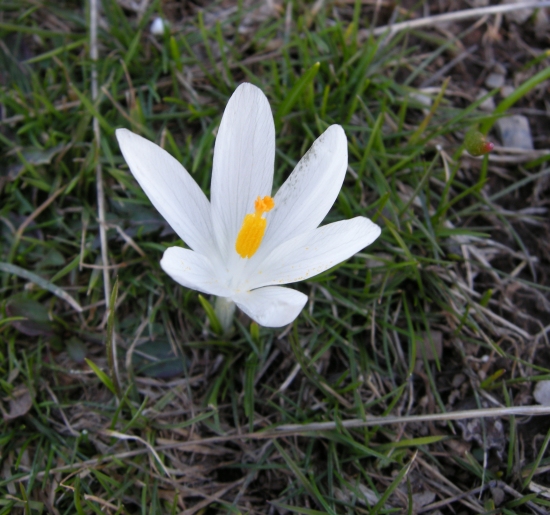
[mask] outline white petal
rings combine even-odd
[[[302,293],[292,289],[272,286],[242,293],[233,296],[232,300],[236,303],[239,308],[260,325],[267,327],[282,327],[294,321],[301,311],[307,301],[307,296]]]
[[[337,125],[332,125],[316,140],[274,197],[275,203],[274,209],[266,215],[267,227],[263,242],[258,252],[258,258],[259,262],[276,247],[282,243],[300,234],[308,232],[318,227],[334,203],[341,188],[347,168],[347,141],[343,129]]]
[[[275,138],[273,117],[267,99],[260,89],[250,84],[242,84],[236,90],[226,106],[217,135],[214,153],[211,192],[212,213],[214,229],[222,257],[231,269],[230,259],[239,258],[235,250],[235,241],[246,214],[254,211],[254,202],[258,196],[271,195],[274,168]]]
[[[381,231],[379,227],[368,219],[363,217],[357,217],[353,219],[329,224],[303,235],[298,236],[282,244],[274,250],[242,284],[243,288],[251,289],[274,284],[285,284],[304,280],[321,273],[347,259],[374,241],[379,235]]]
[[[224,281],[217,276],[216,271],[210,260],[206,257],[196,252],[179,247],[170,247],[164,253],[160,263],[163,270],[174,280],[185,287],[205,293],[224,297],[228,297],[232,292],[225,286]]]
[[[189,247],[202,254],[210,255],[218,253],[213,234],[209,201],[197,184],[181,164],[167,152],[152,142],[126,129],[117,129],[116,134],[122,153],[132,173],[154,206]]]

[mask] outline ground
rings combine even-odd
[[[4,0],[0,12],[0,303],[1,466],[0,513],[270,513],[429,513],[541,514],[550,512],[550,418],[548,404],[550,305],[550,264],[548,79],[550,75],[548,9],[491,15],[492,2],[292,1],[251,2],[115,1],[95,2]],[[349,142],[349,166],[343,189],[324,223],[366,215],[383,228],[380,238],[349,261],[295,287],[310,298],[296,322],[280,330],[261,328],[239,312],[231,333],[221,335],[210,307],[215,300],[176,285],[158,266],[164,249],[184,244],[158,214],[126,168],[113,132],[124,126],[156,142],[181,161],[208,195],[215,134],[226,102],[238,84],[248,80],[266,93],[275,116],[277,139],[275,186],[279,187],[311,144],[331,123],[342,124]],[[464,138],[473,131],[496,145],[490,154],[472,157]],[[498,118],[523,117],[507,136]],[[152,35],[151,22],[160,16],[166,31]],[[93,13],[98,13],[98,37],[92,37]],[[411,28],[392,24],[417,20],[426,22]],[[437,15],[455,13],[444,22]]]

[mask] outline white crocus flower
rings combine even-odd
[[[183,286],[233,302],[261,326],[280,327],[293,321],[305,305],[308,296],[295,290],[279,286],[313,277],[347,259],[374,241],[380,235],[380,228],[365,217],[359,217],[318,227],[338,196],[347,168],[347,142],[343,129],[333,124],[317,139],[276,194],[271,198],[275,153],[275,131],[270,105],[261,90],[250,84],[241,84],[231,97],[223,115],[215,143],[210,202],[197,184],[180,163],[157,145],[125,129],[118,129],[116,133],[123,155],[131,171],[155,207],[190,249],[171,247],[166,250],[160,263],[164,271]]]

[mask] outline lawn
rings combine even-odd
[[[544,514],[550,511],[550,237],[549,10],[461,1],[404,2],[351,0],[196,1],[156,0],[1,0],[0,5],[0,399],[0,514],[372,514]],[[348,260],[291,287],[308,296],[299,318],[282,328],[263,328],[238,309],[228,331],[220,326],[214,297],[180,286],[163,271],[159,262],[166,248],[186,245],[156,210],[131,173],[116,140],[115,129],[124,127],[158,144],[179,161],[209,198],[213,152],[222,114],[233,92],[245,81],[256,85],[267,97],[275,120],[275,192],[315,141],[330,125],[341,124],[347,139],[348,165],[342,189],[323,224],[365,216],[383,229],[379,238]],[[517,122],[508,134],[502,119]]]

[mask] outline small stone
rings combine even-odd
[[[413,504],[415,509],[417,510],[425,506],[430,504],[434,501],[436,496],[435,492],[428,490],[423,490],[425,491],[413,494]]]
[[[528,120],[525,116],[519,115],[513,115],[496,120],[495,126],[500,138],[503,147],[531,150],[534,148]]]
[[[10,409],[9,414],[2,409],[4,421],[8,421],[23,416],[32,408],[32,398],[30,392],[25,386],[21,385],[14,389],[11,394],[9,401]]]
[[[548,41],[550,32],[550,21],[545,9],[538,9],[535,16],[534,26],[535,36],[537,40]]]
[[[458,388],[463,384],[466,379],[466,377],[464,374],[460,373],[459,373],[455,375],[452,380],[452,384],[453,388]]]
[[[485,99],[479,106],[480,109],[484,111],[490,112],[494,111],[495,107],[495,102],[493,96],[490,96]],[[476,101],[487,95],[488,91],[481,87],[476,97]]]
[[[503,98],[504,98],[508,97],[514,93],[515,89],[513,86],[509,85],[506,85],[502,87],[500,93]]]
[[[491,492],[494,502],[497,507],[501,505],[504,501],[505,497],[505,491],[498,487],[493,487],[495,488],[491,488]]]
[[[550,406],[550,380],[540,380],[536,385],[533,392],[533,396],[538,403],[544,406]]]
[[[495,89],[500,88],[504,85],[505,81],[505,79],[504,75],[496,73],[495,74],[494,72],[489,74],[485,80],[485,85],[490,89]]]
[[[158,36],[164,34],[165,29],[168,25],[168,23],[160,17],[156,17],[151,24],[150,29],[150,31],[153,35]]]
[[[534,13],[534,9],[525,8],[523,9],[518,9],[505,13],[504,15],[506,19],[509,23],[515,23],[520,25],[526,22]],[[524,0],[504,0],[500,3],[505,4],[519,4],[524,3]]]

